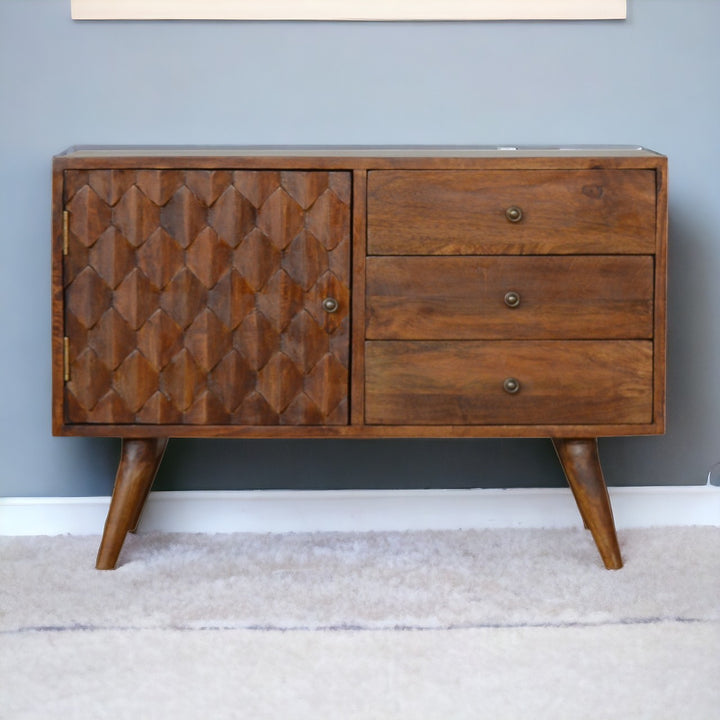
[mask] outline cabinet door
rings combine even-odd
[[[351,176],[348,172],[217,170],[97,170],[64,172],[68,236],[64,268],[64,329],[67,363],[63,413],[67,423],[216,425],[347,424],[348,416],[350,202]]]

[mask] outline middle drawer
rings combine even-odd
[[[592,339],[651,338],[653,334],[654,261],[652,256],[477,256],[468,257],[381,256],[367,258],[366,315],[366,339],[442,340],[447,339]]]

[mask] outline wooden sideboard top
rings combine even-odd
[[[448,145],[432,146],[416,146],[410,145],[382,146],[349,145],[345,146],[314,145],[262,146],[214,146],[210,145],[164,146],[102,146],[81,145],[71,147],[57,156],[66,158],[145,157],[190,158],[203,157],[282,157],[383,158],[523,158],[602,157],[663,157],[660,153],[640,146],[626,145],[527,146],[497,145],[457,146]]]

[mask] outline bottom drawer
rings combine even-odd
[[[376,425],[482,425],[591,424],[652,423],[653,346],[651,341],[423,341],[372,341],[366,343],[365,422]]]

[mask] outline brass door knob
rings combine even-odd
[[[516,223],[521,221],[523,217],[523,213],[521,208],[516,206],[511,206],[506,209],[505,214],[507,220],[513,223]]]
[[[503,384],[503,388],[507,393],[512,394],[517,393],[520,389],[520,382],[515,378],[509,377],[504,380]]]
[[[326,297],[322,302],[322,306],[324,310],[328,313],[333,313],[337,311],[339,306],[338,302],[335,298],[331,297]]]
[[[518,292],[512,291],[508,291],[504,297],[504,301],[506,305],[510,308],[517,308],[520,304],[520,296]]]

